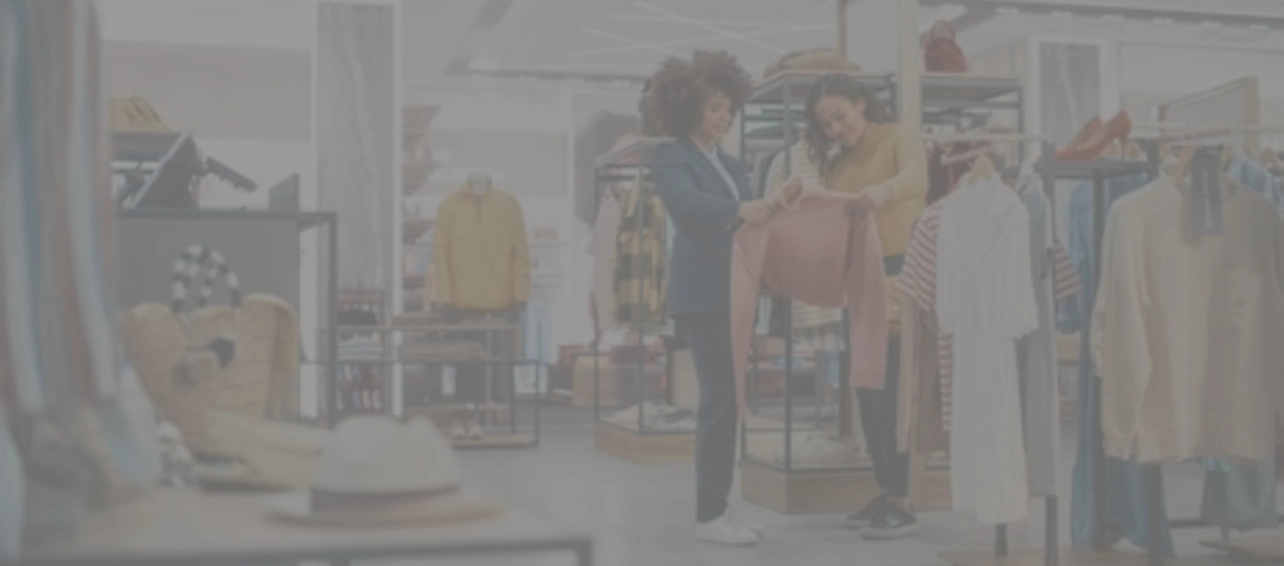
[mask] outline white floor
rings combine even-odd
[[[593,450],[591,416],[562,411],[548,419],[561,424],[546,424],[541,447],[527,450],[470,451],[461,453],[467,479],[472,485],[503,494],[512,504],[595,537],[597,566],[773,566],[832,565],[931,566],[943,564],[937,556],[941,551],[991,549],[994,530],[962,514],[938,513],[920,515],[922,526],[919,536],[899,541],[870,542],[841,527],[841,516],[785,516],[741,501],[737,485],[733,504],[742,515],[767,529],[767,539],[753,549],[721,549],[697,543],[692,537],[694,475],[692,466],[637,466]],[[1166,469],[1167,502],[1171,519],[1197,517],[1203,474],[1196,465]],[[1218,538],[1215,529],[1180,529],[1174,531],[1182,564],[1230,564],[1199,546],[1199,540]],[[1043,547],[1043,505],[1032,499],[1031,520],[1009,527],[1012,548]],[[1061,526],[1063,544],[1068,543],[1069,481],[1074,447],[1073,427],[1063,440]],[[436,562],[430,564],[473,564],[574,565],[574,558],[565,554],[516,559]]]

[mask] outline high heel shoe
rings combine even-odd
[[[1085,123],[1077,133],[1066,143],[1064,147],[1056,152],[1055,157],[1058,159],[1066,159],[1066,156],[1096,134],[1102,128],[1103,124],[1099,117],[1094,116],[1092,119]]]
[[[1104,125],[1092,136],[1077,147],[1067,147],[1065,152],[1057,154],[1058,159],[1088,161],[1098,159],[1113,141],[1126,139],[1131,132],[1131,121],[1126,111],[1121,110]]]

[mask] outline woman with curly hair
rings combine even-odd
[[[703,542],[736,546],[755,545],[762,534],[728,514],[728,498],[733,480],[738,425],[736,387],[733,375],[730,323],[730,278],[734,231],[742,222],[765,222],[773,212],[769,205],[752,197],[746,166],[718,147],[753,90],[749,74],[727,53],[697,51],[691,60],[668,58],[649,82],[643,111],[676,140],[659,145],[653,153],[652,172],[655,188],[669,212],[676,230],[670,262],[668,308],[679,333],[691,348],[700,387],[696,458],[696,537]]]
[[[850,74],[825,75],[815,83],[807,99],[805,140],[811,161],[816,165],[827,189],[853,194],[847,211],[856,215],[873,214],[884,253],[884,267],[888,278],[896,278],[909,243],[913,222],[925,206],[928,178],[925,151],[912,130],[894,122],[872,90]],[[889,294],[889,340],[885,386],[882,390],[857,389],[859,412],[867,446],[882,493],[858,513],[848,517],[849,527],[861,529],[864,538],[887,539],[912,535],[919,526],[907,503],[909,470],[908,454],[899,452],[896,434],[899,372],[899,315],[894,292]],[[896,289],[895,280],[889,280],[887,289]]]

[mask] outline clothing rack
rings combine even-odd
[[[1015,133],[965,132],[948,134],[930,133],[918,134],[920,141],[940,143],[971,142],[983,142],[987,144],[980,149],[969,151],[958,158],[955,163],[993,153],[997,150],[993,144],[1002,143],[1033,143],[1044,142],[1043,162],[1051,162],[1056,148],[1049,143],[1050,138],[1046,136]],[[1059,562],[1059,505],[1057,494],[1045,495],[1045,521],[1044,562],[1045,566],[1057,566]],[[994,557],[1005,558],[1010,555],[1008,525],[995,525],[995,534],[993,550]],[[1054,203],[1053,184],[1048,182],[1048,176],[1044,174],[1044,184],[1050,203]]]
[[[638,181],[649,172],[653,152],[658,145],[673,139],[661,137],[645,137],[601,155],[594,162],[595,180],[594,209],[599,208],[607,183],[623,181]],[[647,324],[645,313],[638,313],[631,322],[637,337],[638,358],[636,380],[637,384],[638,434],[656,434],[656,431],[647,432],[645,425],[646,377],[647,362],[646,347]],[[590,353],[593,358],[594,396],[593,404],[595,425],[601,425],[601,381],[600,333],[595,333],[591,343]],[[643,206],[639,225],[646,225],[648,220],[646,214],[647,208]],[[650,271],[641,269],[636,263],[632,273],[645,273],[650,277]],[[638,238],[636,246],[640,253],[642,245],[642,239]],[[641,253],[634,254],[634,262],[640,261]],[[635,190],[647,190],[640,187]]]
[[[1093,184],[1093,238],[1094,253],[1091,269],[1090,284],[1094,290],[1102,265],[1106,213],[1104,197],[1106,179],[1143,173],[1156,175],[1158,163],[1098,161],[1081,162],[1055,160],[1056,145],[1046,141],[1043,146],[1043,157],[1035,166],[1035,172],[1043,176],[1045,189],[1055,210],[1055,180],[1091,180]],[[1105,464],[1104,441],[1101,419],[1101,385],[1098,378],[1094,375],[1090,378],[1098,380],[1095,390],[1092,443],[1094,452],[1093,473],[1094,522],[1093,527],[1094,549],[1101,553],[1108,550],[1105,529],[1106,517]],[[1159,542],[1162,538],[1156,517],[1160,514],[1161,481],[1159,467],[1151,465],[1145,469],[1147,491],[1146,495],[1151,541],[1148,552],[1148,562],[1152,565],[1163,565],[1164,557]],[[1050,547],[1044,563],[1056,566],[1055,547]],[[1085,322],[1080,330],[1082,340],[1089,340],[1090,324]],[[1091,362],[1080,359],[1079,364]],[[1056,509],[1049,509],[1050,517]]]

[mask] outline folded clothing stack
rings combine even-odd
[[[399,348],[400,359],[404,361],[466,361],[481,360],[487,357],[486,351],[481,343],[470,341],[442,340],[409,340]]]

